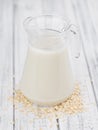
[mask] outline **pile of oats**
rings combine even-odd
[[[83,112],[84,108],[82,100],[80,93],[80,89],[79,85],[77,85],[74,90],[73,94],[63,102],[57,105],[50,107],[43,107],[35,105],[34,104],[33,102],[32,102],[24,95],[23,94],[20,90],[16,90],[14,100],[16,108],[17,110],[18,108],[21,112],[28,113],[28,112],[33,114],[41,118],[42,116],[42,118],[45,117],[52,116],[52,117],[54,116],[58,118],[59,117],[65,114],[73,114],[81,112]],[[19,108],[19,104],[21,104],[22,108],[21,111]]]

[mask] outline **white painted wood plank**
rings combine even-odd
[[[92,26],[91,30],[92,30],[90,34],[89,32],[89,37],[91,37],[92,42],[91,40],[93,55],[93,60],[92,60],[89,58],[88,60],[90,68],[92,75],[92,79],[95,87],[95,91],[97,91],[98,91],[98,79],[97,81],[98,77],[98,27],[97,29],[98,23],[98,12],[97,14],[98,8],[98,1],[96,1],[96,4],[91,0],[91,2],[87,1],[86,5],[88,9],[88,13],[90,17],[91,23],[92,21]],[[98,100],[98,94],[97,96],[98,93],[96,92],[97,98],[97,102]]]
[[[86,4],[90,17],[91,20],[95,30],[98,35],[98,28],[97,30],[98,24],[98,12],[97,14],[98,10],[98,1],[96,0],[92,1],[94,0],[89,0],[91,1],[87,0],[86,3]]]
[[[9,1],[5,0],[1,0],[0,3],[0,130],[13,130],[13,104],[8,100],[9,96],[12,96],[13,94],[12,77],[12,24],[13,26],[12,21],[13,21],[12,16],[13,14],[12,9],[13,11],[12,5],[12,1],[10,0]]]
[[[88,66],[88,68],[91,80],[92,80],[92,87],[96,97],[95,96],[96,100],[96,101],[98,105],[98,96],[97,98],[98,92],[98,86],[97,88],[98,84],[97,76],[98,74],[98,65],[97,65],[98,63],[97,58],[98,60],[97,55],[97,49],[96,50],[95,52],[95,47],[96,49],[97,47],[98,48],[96,43],[97,41],[98,43],[98,40],[94,35],[93,24],[91,21],[91,19],[89,15],[88,11],[84,11],[88,8],[86,8],[86,3],[84,6],[83,1],[80,2],[82,3],[79,3],[76,5],[77,17],[80,27],[82,39],[83,41],[83,45],[85,56]],[[96,42],[95,39],[95,37],[96,38]],[[79,11],[77,11],[78,9]],[[82,16],[82,20],[81,18]],[[80,10],[79,9],[80,7]]]

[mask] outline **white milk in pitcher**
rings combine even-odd
[[[74,88],[74,81],[71,67],[69,58],[68,51],[64,44],[65,41],[59,36],[47,33],[38,37],[37,37],[36,41],[32,42],[28,49],[28,51],[26,61],[24,67],[23,74],[20,82],[20,86],[21,90],[24,94],[26,96],[35,103],[43,105],[54,105],[66,99],[72,92]]]

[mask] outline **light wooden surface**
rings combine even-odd
[[[15,0],[0,0],[0,130],[97,130],[98,128],[98,12],[98,0]],[[82,48],[81,52],[81,56],[78,62],[79,66],[77,66],[77,71],[79,71],[79,75],[77,75],[78,79],[81,84],[81,93],[84,101],[87,107],[87,111],[74,115],[66,115],[62,118],[58,119],[58,125],[56,125],[57,120],[53,119],[52,122],[52,127],[50,127],[51,123],[46,119],[37,119],[30,115],[26,116],[16,110],[14,104],[8,101],[8,97],[14,95],[15,85],[19,80],[21,76],[22,72],[23,65],[25,60],[27,48],[27,42],[26,35],[23,28],[23,23],[24,19],[28,16],[35,16],[42,14],[56,14],[66,16],[74,23],[79,26],[81,37]],[[30,123],[30,119],[33,119],[32,123]]]

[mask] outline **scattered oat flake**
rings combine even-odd
[[[39,130],[43,130],[41,127]]]

